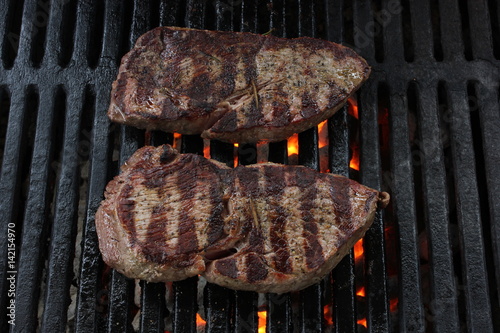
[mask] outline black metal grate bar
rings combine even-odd
[[[373,14],[372,6],[369,2],[361,1],[353,1],[352,7],[353,25],[352,38],[354,42],[353,47],[366,59],[369,64],[375,64],[375,50],[374,31],[370,30],[374,28],[375,22]]]
[[[413,46],[415,51],[415,56],[416,60],[431,60],[433,56],[433,37],[431,17],[429,14],[431,11],[429,2],[423,1],[420,2],[410,1],[410,8],[412,27]]]
[[[390,92],[391,156],[392,164],[391,168],[392,172],[391,184],[392,202],[394,213],[398,218],[400,257],[404,264],[400,266],[399,291],[399,297],[402,301],[399,310],[400,326],[402,330],[420,332],[424,332],[425,328],[424,322],[424,315],[419,266],[419,254],[417,222],[416,204],[415,200],[412,155],[410,144],[410,133],[408,115],[408,101],[403,84],[401,89]]]
[[[482,84],[478,86],[478,101],[482,101],[479,111],[482,132],[484,155],[485,153],[485,166],[490,214],[490,222],[493,247],[494,266],[496,270],[497,302],[500,297],[500,262],[500,203],[497,199],[496,191],[500,189],[500,180],[497,174],[496,168],[500,165],[500,153],[496,147],[500,147],[500,131],[498,126],[494,126],[500,121],[500,116],[498,98],[498,82],[490,86],[486,86]],[[491,289],[490,293],[495,292]]]
[[[492,59],[493,57],[492,33],[487,5],[487,1],[468,1],[468,6],[469,22],[473,55],[475,59]],[[493,12],[492,15],[496,15]]]
[[[487,314],[491,313],[489,294],[484,257],[484,242],[482,238],[477,184],[475,174],[475,169],[473,152],[472,135],[470,126],[468,101],[464,82],[461,84],[450,84],[447,91],[451,110],[451,145],[453,165],[455,172],[453,181],[456,190],[457,216],[462,256],[463,282],[467,312],[466,316],[468,328],[472,331],[483,332],[493,331],[491,317]]]
[[[87,106],[89,101],[84,101],[86,88],[80,86],[71,93],[66,99],[72,103],[67,103],[67,109],[65,121],[61,162],[52,163],[51,167],[60,169],[56,187],[55,207],[51,235],[50,249],[48,254],[47,283],[44,305],[45,310],[43,314],[41,325],[42,331],[60,332],[65,330],[67,319],[67,311],[71,298],[69,293],[71,281],[73,276],[72,265],[78,218],[80,164],[84,157],[86,147],[82,146],[79,140],[86,140],[80,136],[80,127],[82,120],[82,112],[89,112],[88,108],[84,111],[82,106]]]
[[[422,87],[418,94],[419,101],[417,110],[419,135],[419,143],[415,149],[420,158],[419,161],[422,165],[422,195],[427,198],[425,202],[425,214],[426,226],[429,239],[429,247],[431,278],[431,300],[432,308],[428,315],[432,317],[432,325],[437,332],[457,332],[459,328],[457,289],[453,272],[452,250],[450,242],[448,199],[446,185],[446,177],[444,155],[442,144],[442,133],[440,129],[440,122],[444,121],[439,112],[437,92],[437,84],[426,87]]]
[[[21,236],[21,248],[18,267],[17,282],[21,287],[16,294],[16,302],[19,307],[17,315],[26,319],[10,330],[17,331],[34,331],[38,323],[37,319],[38,303],[40,295],[39,281],[41,281],[46,248],[45,238],[51,222],[48,217],[49,205],[52,195],[49,181],[50,177],[53,148],[52,135],[55,104],[55,87],[48,86],[39,90],[39,104],[34,145],[29,180],[30,184],[23,222],[23,228]]]
[[[381,32],[383,35],[384,57],[384,62],[388,62],[394,64],[402,63],[405,59],[404,54],[404,49],[402,25],[402,16],[403,8],[401,3],[395,10],[394,1],[388,0],[382,0],[382,5],[380,10],[375,13],[375,21],[380,27]]]
[[[26,150],[26,145],[23,145],[23,140],[19,136],[25,137],[27,134],[28,111],[26,109],[30,106],[27,101],[28,93],[27,89],[20,88],[9,91],[11,99],[5,142],[4,154],[2,162],[0,189],[3,194],[3,199],[0,203],[0,212],[6,221],[17,221],[22,215],[19,199],[20,195],[21,173],[24,163],[29,163],[21,152]],[[3,255],[0,258],[1,269],[0,272],[0,296],[1,304],[7,305],[7,291],[9,288],[7,278],[7,271],[16,271],[16,267],[12,268],[7,266],[7,256]],[[0,249],[7,254],[8,245],[8,241],[7,237],[1,237]],[[0,228],[4,235],[8,234],[8,223],[1,223]],[[0,322],[4,328],[8,318],[1,318]],[[21,226],[16,222],[15,229],[20,232]]]
[[[464,59],[464,47],[461,32],[462,26],[460,20],[460,14],[458,6],[458,1],[450,0],[439,0],[439,15],[440,21],[441,41],[444,60],[449,61],[457,60],[456,61]]]
[[[94,223],[95,215],[100,203],[108,178],[110,140],[109,139],[109,120],[104,112],[96,112],[98,110],[105,110],[109,102],[109,94],[102,89],[96,90],[95,115],[93,119],[90,141],[89,178],[87,205],[83,228],[79,282],[75,315],[75,332],[91,332],[102,331],[105,326],[105,319],[103,315],[107,310],[109,290],[100,284],[102,261],[98,246],[98,242]],[[110,75],[107,80],[103,76],[101,84],[111,84]]]

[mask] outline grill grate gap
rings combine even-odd
[[[33,25],[32,37],[32,41],[30,58],[32,63],[35,68],[39,68],[43,59],[45,51],[45,46],[47,27],[49,19],[50,7],[50,0],[44,0],[37,2],[33,22],[30,23]]]
[[[468,61],[473,60],[472,42],[471,40],[470,25],[468,11],[468,7],[467,0],[459,0],[458,5],[459,3],[459,8],[461,21],[462,31],[461,30],[463,43],[465,59]]]
[[[443,61],[444,57],[442,45],[441,40],[441,29],[440,14],[439,1],[429,0],[430,4],[431,14],[430,12],[431,18],[432,29],[433,37],[433,44],[434,56],[435,60],[439,62]]]
[[[398,236],[399,232],[397,224],[393,217],[393,201],[391,200],[388,206],[384,210],[384,227],[385,251],[387,271],[387,286],[388,290],[387,298],[389,302],[390,317],[389,319],[393,331],[397,331],[399,326],[398,306],[399,300],[399,262],[400,255],[399,251],[400,247],[398,240]],[[379,142],[381,158],[381,190],[390,192],[393,185],[391,165],[391,148],[390,111],[392,107],[390,96],[390,88],[387,82],[381,82],[379,86],[378,95],[378,112]]]
[[[352,0],[345,0],[344,5],[342,9],[342,16],[344,21],[343,24],[343,38],[342,42],[344,45],[353,46],[355,45],[355,41],[354,41],[356,33],[354,28],[353,11],[353,7]]]
[[[500,59],[500,24],[499,20],[500,14],[500,7],[497,2],[498,1],[492,0],[488,0],[489,15],[490,19],[492,33],[493,51],[494,55],[496,59]]]
[[[384,52],[383,31],[383,27],[381,23],[377,19],[377,15],[382,12],[382,7],[381,0],[376,0],[371,3],[373,16],[370,23],[371,23],[370,27],[365,26],[366,33],[373,36],[375,49],[375,61],[382,63],[384,60]]]
[[[94,1],[92,4],[91,19],[89,32],[89,44],[87,50],[87,58],[88,66],[93,69],[97,66],[101,53],[103,36],[104,24],[105,2],[101,1]]]
[[[24,158],[25,163],[23,167],[21,175],[23,197],[27,197],[26,189],[29,182],[29,165],[32,158],[33,149],[35,137],[36,123],[39,105],[39,93],[37,85],[30,85],[26,87],[25,98],[25,118],[23,130],[21,137],[23,138],[24,143],[20,151]]]
[[[6,138],[8,120],[10,111],[11,101],[10,94],[6,86],[0,86],[0,175],[2,169],[4,150]]]
[[[64,4],[62,15],[64,19],[61,20],[60,33],[60,45],[58,57],[58,64],[62,67],[66,67],[70,62],[73,51],[75,38],[74,38],[76,22],[76,17],[77,1],[69,1]]]
[[[5,68],[10,69],[13,65],[18,52],[20,33],[22,21],[22,15],[24,4],[24,0],[11,0],[8,5],[8,9],[6,11],[6,16],[1,19],[5,19],[5,33],[3,41],[2,50],[2,57],[3,63]]]
[[[132,24],[134,7],[133,0],[126,0],[122,1],[121,12],[122,17],[120,30],[119,50],[118,54],[116,58],[117,67],[120,63],[121,59],[125,53],[127,53],[131,49],[130,35]]]
[[[161,5],[162,5],[160,0],[150,0],[149,6],[149,10],[150,18],[149,16],[150,27],[156,27],[161,26],[160,22],[161,10]]]
[[[486,265],[490,294],[490,299],[492,310],[492,317],[495,322],[496,319],[495,327],[500,324],[500,308],[497,290],[497,283],[495,277],[495,267],[493,257],[493,248],[491,234],[491,230],[490,207],[488,197],[488,185],[486,177],[486,172],[483,147],[482,132],[480,122],[481,102],[478,98],[478,82],[470,82],[467,85],[467,94],[469,102],[471,127],[472,128],[475,159],[476,174],[478,187],[483,236],[485,247],[485,255]]]
[[[450,124],[452,111],[449,106],[447,87],[444,81],[438,82],[438,101],[440,112],[441,127],[443,131],[442,141],[444,156],[446,176],[446,181],[448,192],[448,199],[451,243],[453,252],[453,263],[456,280],[458,305],[459,317],[461,321],[460,325],[461,329],[465,327],[465,321],[466,311],[464,281],[462,275],[462,269],[461,254],[459,240],[459,232],[456,202],[456,193],[454,183],[454,179],[455,175],[452,163],[451,134]]]

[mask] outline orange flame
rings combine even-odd
[[[293,154],[298,154],[298,134],[296,133],[289,138],[288,139],[287,144],[287,148],[288,156],[295,155]]]
[[[360,167],[359,149],[357,146],[353,146],[355,147],[352,147],[352,155],[349,166],[353,169],[359,171]]]
[[[331,306],[329,305],[325,305],[323,309],[323,313],[326,325],[330,326],[333,325],[333,318],[331,312]]]
[[[355,243],[354,248],[354,255],[355,259],[358,259],[363,256],[364,252],[363,245],[363,239],[361,239]]]
[[[205,327],[206,323],[206,321],[201,317],[199,313],[196,313],[196,321],[197,329],[199,330]]]
[[[367,327],[367,322],[366,318],[364,318],[359,320],[358,319],[357,324],[364,326],[366,329]]]
[[[318,144],[318,148],[322,148],[328,145],[328,131],[327,120],[325,120],[318,125],[318,139],[319,143]]]
[[[179,150],[180,148],[181,134],[177,133],[173,133],[173,145],[172,145],[174,149]]]
[[[238,143],[234,143],[234,167],[238,166],[239,161],[238,156],[238,149],[239,145]]]
[[[258,311],[258,333],[265,333],[266,331],[266,327],[267,311],[263,310],[265,311]]]
[[[202,140],[204,141],[203,156],[208,159],[210,159],[210,140],[206,139]]]
[[[359,119],[359,112],[358,107],[357,100],[353,99],[354,98],[349,98],[348,101],[348,113],[352,116],[357,119]]]
[[[361,287],[356,293],[357,296],[364,297],[366,296],[365,288],[363,287]]]

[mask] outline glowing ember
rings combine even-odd
[[[365,289],[364,287],[361,287],[356,293],[357,296],[364,297],[366,296]]]
[[[348,100],[348,113],[352,116],[357,119],[359,119],[359,114],[357,102],[355,99],[351,98],[349,99]]]
[[[333,325],[333,319],[331,311],[331,306],[329,305],[325,305],[323,309],[324,320],[325,320],[326,325],[330,326]]]
[[[234,158],[234,167],[238,166],[239,161],[238,156],[238,149],[239,145],[240,144],[236,143],[234,145],[234,154],[233,152]]]
[[[209,159],[211,155],[210,154],[210,141],[211,140],[207,139],[202,140],[204,141],[203,156],[208,159]]]
[[[258,311],[258,333],[265,333],[266,331],[266,327],[267,311],[263,310],[265,311]]]
[[[180,150],[181,140],[181,134],[177,133],[173,133],[173,145],[172,145],[174,149],[179,150]]]
[[[202,318],[201,317],[197,312],[196,314],[196,320],[197,330],[199,330],[205,327],[206,323],[206,321]]]
[[[398,306],[398,298],[395,298],[390,300],[390,311],[393,312],[397,310]]]
[[[367,327],[367,322],[366,318],[364,318],[359,320],[358,319],[357,324],[364,326],[366,329]]]
[[[322,148],[328,145],[328,131],[327,120],[325,120],[318,125],[318,148]]]
[[[288,156],[295,155],[293,154],[298,155],[298,134],[296,133],[289,138],[288,139],[287,144],[287,148]]]
[[[363,246],[363,239],[360,239],[354,246],[354,253],[355,259],[358,259],[363,256],[364,251]]]
[[[360,163],[359,154],[359,147],[355,146],[353,147],[352,148],[352,155],[349,166],[352,169],[359,171],[360,167],[359,168]]]

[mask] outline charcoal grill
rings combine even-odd
[[[444,0],[434,1],[376,0],[372,2],[352,0],[279,0],[257,1],[235,0],[141,1],[1,0],[0,133],[1,164],[0,243],[0,331],[18,332],[131,332],[137,327],[141,332],[196,332],[201,327],[196,318],[201,312],[205,332],[258,332],[260,311],[267,310],[266,332],[461,332],[491,332],[500,330],[499,286],[500,282],[500,193],[500,115],[499,99],[500,37],[500,4],[493,0]],[[167,285],[130,281],[101,263],[93,218],[107,182],[118,172],[118,166],[143,144],[174,143],[172,133],[148,132],[110,124],[105,113],[120,58],[143,32],[160,25],[267,33],[285,37],[310,36],[343,43],[356,49],[374,69],[370,79],[355,96],[360,119],[354,119],[346,106],[328,121],[328,168],[332,172],[350,176],[369,186],[391,192],[393,202],[385,211],[379,212],[363,243],[364,252],[362,261],[352,251],[324,281],[301,292],[281,295],[233,291],[210,284],[198,288],[198,277]],[[298,163],[319,169],[318,129],[311,129],[299,135]],[[209,143],[211,157],[232,165],[235,152],[233,145],[213,141]],[[288,163],[287,142],[269,143],[267,160]],[[180,151],[202,153],[205,143],[197,136],[181,136]],[[238,146],[238,163],[249,164],[258,161],[255,145]],[[359,172],[349,167],[353,141],[360,146]],[[137,289],[141,299],[133,300]]]

